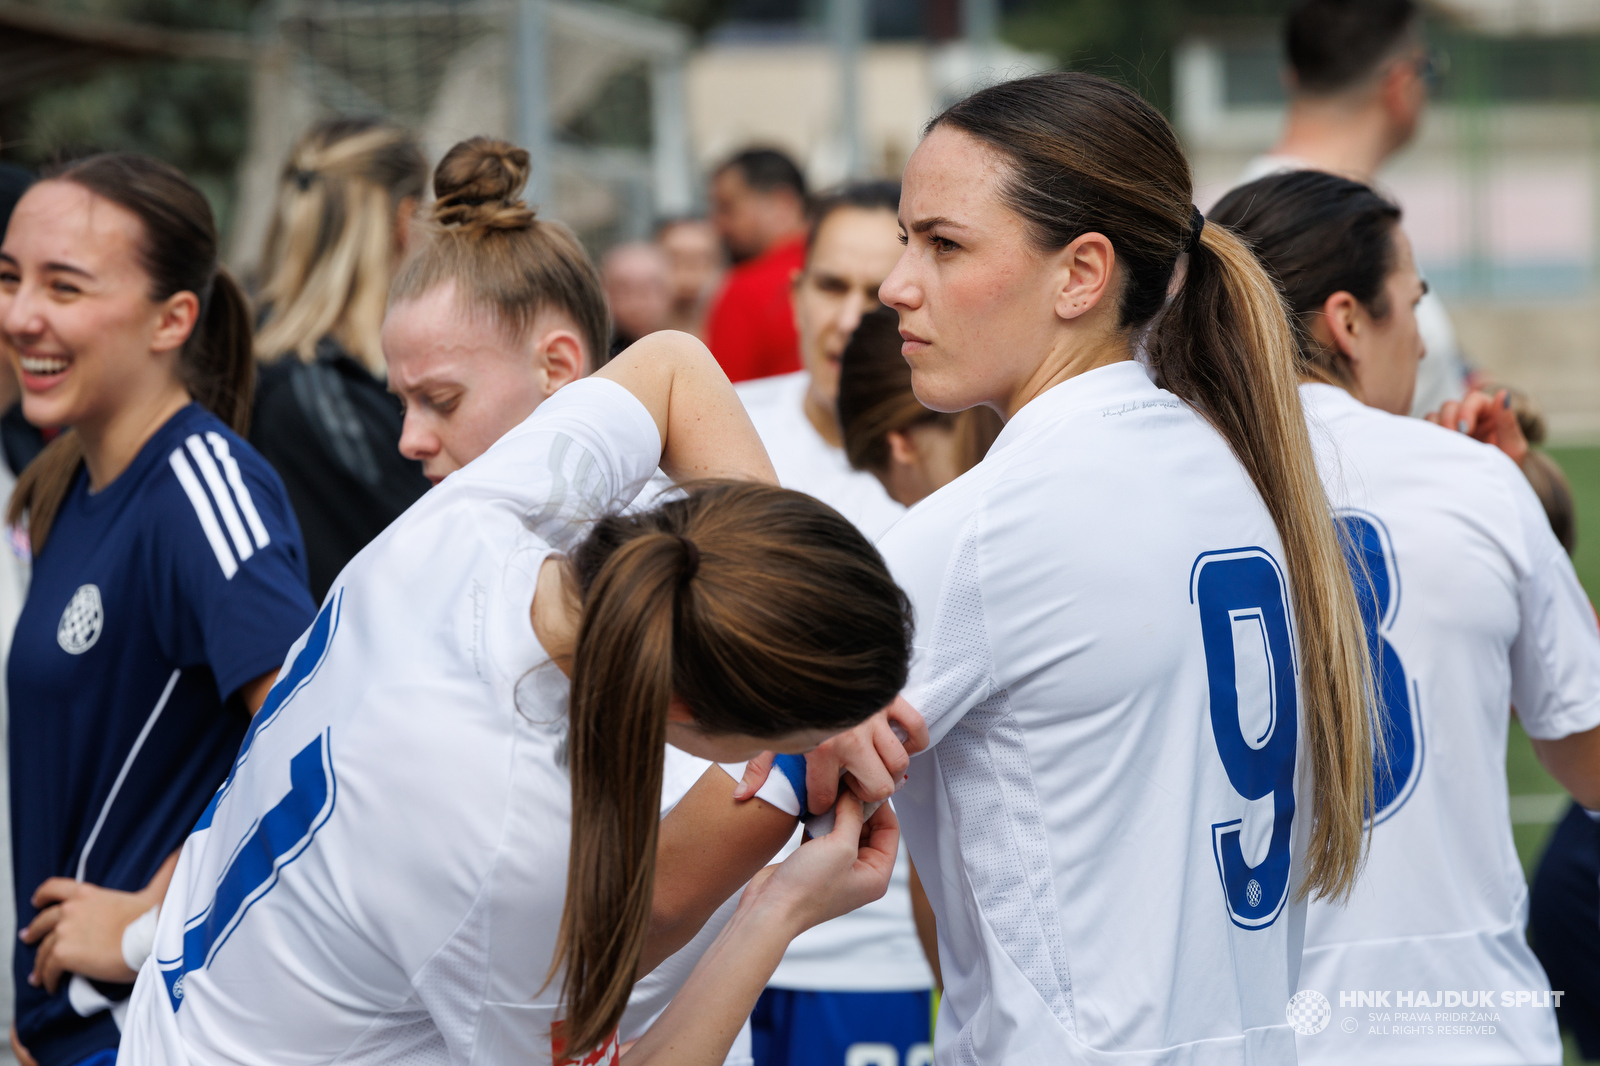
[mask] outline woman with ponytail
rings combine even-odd
[[[1298,326],[1301,390],[1328,491],[1360,563],[1354,565],[1387,743],[1376,765],[1370,855],[1355,893],[1345,905],[1313,904],[1307,915],[1302,988],[1444,988],[1453,974],[1477,974],[1475,988],[1533,991],[1536,1002],[1475,1031],[1350,1037],[1333,1046],[1309,1036],[1300,1042],[1301,1063],[1368,1062],[1373,1064],[1558,1062],[1563,1054],[1547,977],[1527,940],[1528,891],[1507,813],[1505,774],[1510,705],[1543,765],[1586,808],[1600,808],[1600,637],[1593,609],[1526,476],[1530,452],[1506,392],[1476,396],[1436,426],[1409,417],[1423,346],[1416,310],[1426,292],[1396,207],[1367,186],[1331,174],[1301,171],[1262,178],[1228,193],[1212,214],[1250,244],[1280,286]],[[1499,448],[1470,440],[1454,430],[1475,423],[1491,431]],[[1539,938],[1540,953],[1561,947]]]
[[[635,980],[686,944],[724,900],[750,881],[732,917],[667,1011],[627,1052],[626,1062],[705,1064],[722,1060],[793,935],[885,892],[899,842],[891,811],[864,818],[853,796],[841,803],[839,828],[765,873],[760,868],[795,825],[791,814],[761,855],[745,844],[752,818],[767,833],[764,800],[736,805],[725,781],[714,830],[703,827],[699,803],[659,815],[667,744],[712,761],[745,760],[764,747],[800,753],[884,707],[904,683],[910,654],[909,608],[875,549],[840,515],[809,497],[772,486],[773,471],[731,384],[699,341],[665,331],[639,342],[591,378],[565,386],[498,441],[427,494],[344,570],[257,717],[231,775],[185,845],[129,1011],[121,1052],[125,1066],[289,1062],[614,1062],[617,1030]],[[645,512],[621,513],[659,467],[685,484],[682,496]],[[672,920],[665,920],[657,885],[673,885]]]
[[[1068,73],[1025,78],[981,90],[935,117],[905,170],[900,220],[907,248],[879,294],[895,311],[917,399],[939,412],[988,405],[1008,422],[981,464],[919,504],[880,543],[917,613],[919,643],[906,698],[929,727],[934,757],[914,760],[896,806],[937,920],[944,990],[934,1047],[938,1061],[1084,1063],[1119,1054],[1131,1062],[1293,1062],[1296,1038],[1284,1010],[1295,990],[1307,896],[1340,899],[1355,881],[1372,794],[1365,645],[1355,595],[1318,477],[1298,397],[1294,338],[1274,285],[1242,244],[1193,208],[1190,169],[1167,121],[1133,92],[1091,75]],[[831,802],[842,766],[867,800],[889,793],[895,779],[879,753],[900,751],[880,717],[824,746],[808,760],[811,809]]]
[[[24,416],[33,424],[65,429],[18,479],[7,520],[31,543],[34,570],[8,665],[12,834],[18,919],[16,1040],[43,1066],[109,1061],[119,1041],[118,1023],[180,844],[231,765],[246,726],[293,641],[314,615],[298,530],[279,479],[245,441],[254,375],[248,305],[218,260],[215,228],[206,199],[176,169],[143,156],[113,154],[86,158],[48,176],[23,195],[0,245],[0,333],[22,384]]]

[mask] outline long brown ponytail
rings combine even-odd
[[[572,789],[572,831],[567,894],[553,976],[565,969],[567,1055],[577,1058],[609,1037],[625,1008],[647,931],[652,896],[668,704],[676,694],[705,732],[771,738],[805,729],[839,731],[857,724],[891,701],[905,683],[910,655],[910,607],[874,547],[847,520],[809,496],[760,484],[712,482],[689,486],[687,497],[644,514],[603,518],[571,558],[583,609],[572,665],[569,748]]]
[[[141,265],[150,278],[150,299],[160,302],[183,290],[195,293],[200,303],[200,315],[178,358],[177,371],[191,396],[241,435],[247,433],[254,383],[249,303],[231,276],[218,262],[216,231],[210,207],[203,194],[176,168],[149,157],[124,152],[91,156],[46,175],[46,180],[70,181],[132,212],[142,223]],[[84,455],[77,434],[68,431],[51,443],[19,476],[7,513],[7,523],[16,526],[26,518],[32,551],[37,555],[45,545],[52,524],[75,479]]]
[[[1313,790],[1307,879],[1300,893],[1339,899],[1349,892],[1362,861],[1364,822],[1373,800],[1370,665],[1354,591],[1314,462],[1298,394],[1297,353],[1283,301],[1267,274],[1241,242],[1220,226],[1204,225],[1190,253],[1183,282],[1168,301],[1174,270],[1195,232],[1191,173],[1177,139],[1164,117],[1131,91],[1091,74],[1061,73],[1030,77],[988,88],[952,106],[928,126],[949,125],[999,150],[1012,165],[1004,190],[1009,206],[1024,218],[1039,249],[1057,250],[1088,231],[1108,236],[1126,278],[1120,298],[1120,325],[1131,332],[1144,329],[1144,345],[1160,383],[1199,411],[1223,436],[1249,475],[1279,531],[1290,576],[1302,657],[1301,689]]]

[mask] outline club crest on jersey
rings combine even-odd
[[[67,605],[58,624],[57,637],[59,646],[68,654],[81,655],[95,645],[102,631],[104,622],[104,613],[100,590],[93,583],[80,586],[76,591]]]

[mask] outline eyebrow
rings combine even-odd
[[[69,264],[56,261],[48,261],[45,265],[45,270],[69,273],[90,279],[94,278],[92,273],[82,268]]]
[[[960,226],[955,221],[943,216],[935,216],[930,218],[919,220],[912,223],[909,228],[911,232],[924,233],[937,226],[943,225],[952,226]]]

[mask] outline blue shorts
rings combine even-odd
[[[806,991],[769,988],[763,992],[751,1016],[755,1066],[931,1066],[933,1059],[930,1042],[931,991],[857,992]]]

